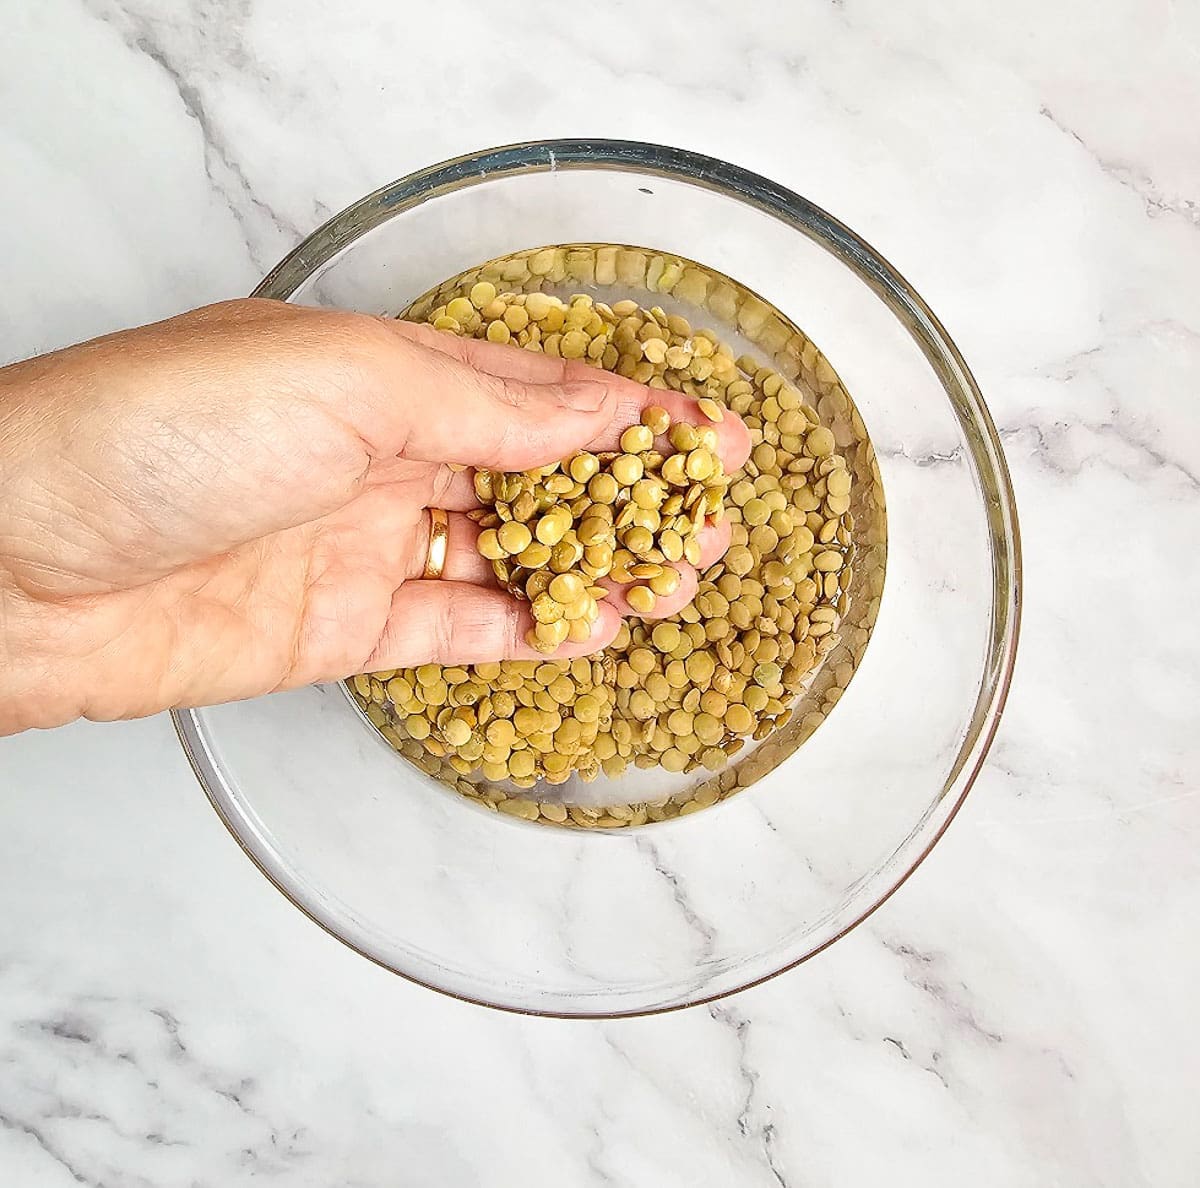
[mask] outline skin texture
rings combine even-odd
[[[520,604],[494,584],[488,564],[474,552],[475,526],[463,513],[476,505],[468,475],[445,464],[520,469],[553,461],[581,448],[611,448],[647,404],[664,403],[676,418],[703,423],[692,401],[573,363],[380,318],[239,299],[0,369],[0,734],[82,718],[108,720],[240,698],[374,669],[534,656],[522,640],[530,619]],[[450,552],[441,581],[421,581],[429,537],[428,507],[450,511]],[[586,644],[563,646],[564,657],[597,650],[611,641],[628,606],[614,593]],[[740,467],[749,450],[748,433],[729,415],[718,427],[726,469]],[[683,564],[681,589],[654,612],[671,615],[693,596],[696,573]],[[728,545],[727,530],[705,529],[703,565],[711,563]]]

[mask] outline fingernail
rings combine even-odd
[[[560,404],[580,412],[591,413],[599,412],[608,402],[612,391],[606,382],[598,381],[574,381],[561,385],[558,389]]]

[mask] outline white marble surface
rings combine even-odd
[[[0,25],[0,358],[15,357],[250,289],[262,272],[315,223],[378,184],[431,161],[494,142],[583,133],[676,142],[757,168],[830,208],[883,250],[941,314],[975,369],[1006,442],[1024,518],[1028,597],[1018,681],[991,762],[955,825],[918,876],[866,925],[806,968],[711,1009],[611,1024],[531,1021],[452,1003],[378,971],[308,924],[262,880],[227,837],[192,780],[166,721],[72,728],[0,742],[0,1182],[24,1186],[109,1185],[600,1185],[1194,1185],[1200,1172],[1197,1125],[1200,866],[1200,634],[1194,608],[1200,580],[1200,8],[1191,0],[917,3],[865,0],[513,6],[298,0],[9,0]]]

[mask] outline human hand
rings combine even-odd
[[[556,461],[581,448],[609,449],[648,404],[663,404],[676,420],[699,420],[691,400],[671,391],[654,391],[588,366],[390,320],[260,300],[239,299],[0,369],[0,733],[87,717],[106,720],[240,698],[372,670],[538,656],[524,642],[528,610],[495,583],[490,566],[475,550],[476,527],[463,513],[476,505],[469,474],[446,464],[516,470]],[[555,656],[579,655],[608,645],[628,610],[617,591],[604,602],[588,642],[564,645]],[[422,580],[430,537],[429,508],[449,511],[448,553],[441,580]],[[742,466],[750,448],[745,425],[729,415],[716,428],[727,472]],[[673,614],[694,596],[696,571],[681,563],[681,586],[656,606],[655,616]],[[712,564],[728,545],[728,525],[703,529],[701,566]]]

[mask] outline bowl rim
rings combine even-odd
[[[917,343],[954,407],[972,450],[974,466],[988,504],[993,586],[990,648],[975,706],[956,759],[924,824],[931,833],[906,867],[834,934],[798,957],[738,985],[669,1004],[640,1008],[596,1010],[551,1009],[491,1001],[437,985],[365,951],[311,911],[248,846],[218,793],[225,783],[211,759],[195,709],[175,709],[170,714],[186,759],[222,823],[249,859],[293,906],[350,950],[403,979],[459,1001],[520,1015],[569,1019],[613,1019],[659,1015],[711,1003],[754,988],[812,959],[858,927],[888,901],[922,864],[956,816],[983,767],[1006,704],[1014,672],[1023,600],[1022,551],[1014,490],[1000,439],[979,387],[956,344],[926,302],[884,256],[834,216],[792,190],[740,166],[689,150],[643,142],[611,139],[551,139],[492,147],[448,159],[387,183],[330,218],[282,258],[253,291],[252,296],[286,300],[315,271],[368,231],[422,202],[457,190],[517,174],[571,169],[628,170],[713,190],[781,221],[828,250],[879,297]]]

